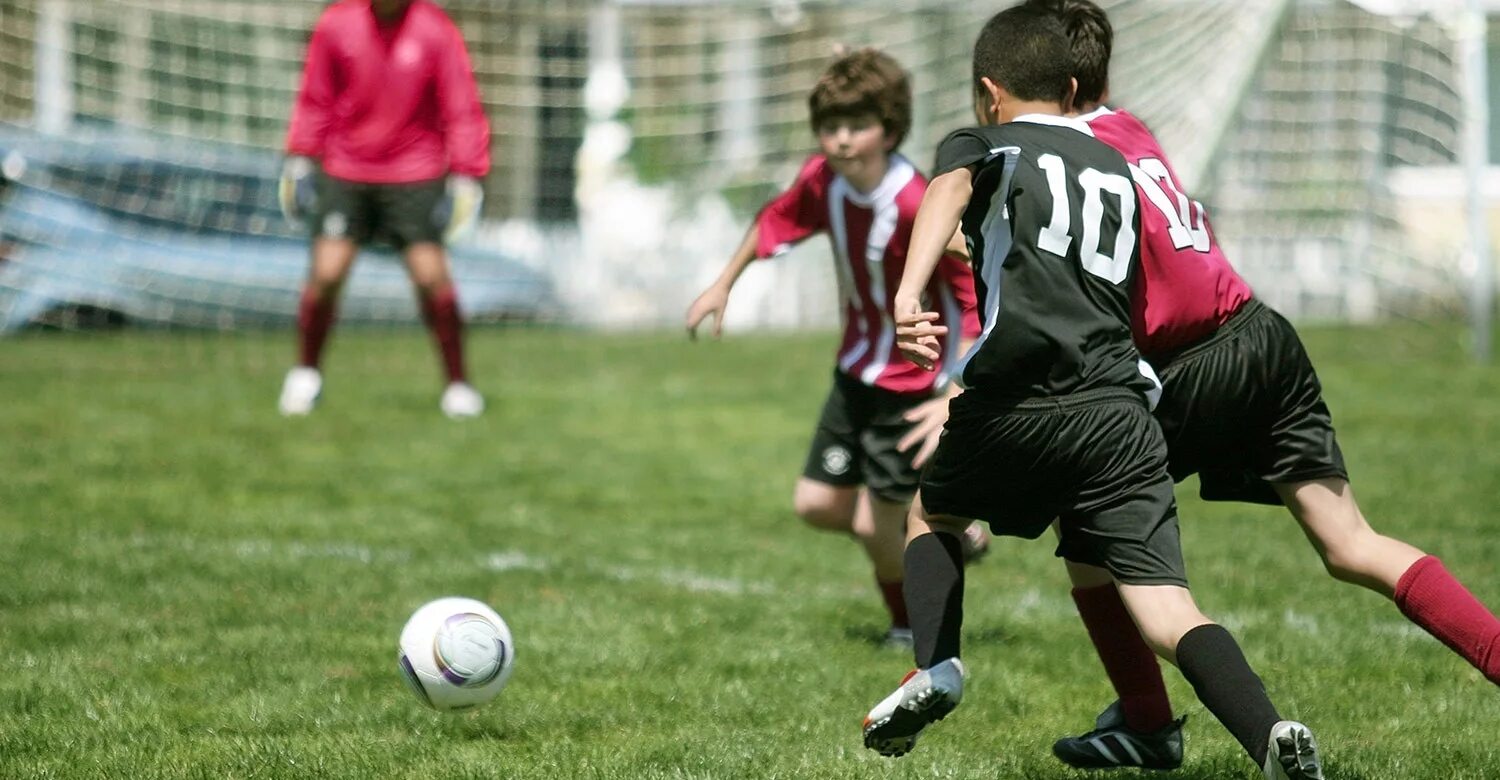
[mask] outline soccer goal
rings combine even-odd
[[[660,326],[677,322],[692,296],[728,257],[755,208],[791,178],[814,144],[806,118],[806,93],[838,47],[876,45],[893,53],[914,76],[916,125],[901,151],[924,168],[943,133],[970,120],[968,47],[994,4],[965,0],[836,2],[717,0],[448,0],[442,4],[465,32],[494,134],[485,223],[454,256],[467,309],[478,319],[554,319],[604,326]],[[1466,120],[1488,117],[1489,95],[1470,90],[1491,66],[1483,13],[1464,13],[1463,2],[1300,0],[1102,0],[1117,27],[1110,103],[1137,112],[1157,133],[1235,262],[1265,300],[1302,320],[1359,322],[1394,317],[1467,317],[1493,286],[1463,194],[1484,183],[1488,148],[1500,142],[1481,128],[1465,146]],[[272,183],[309,29],[325,3],[310,0],[16,0],[0,5],[0,258],[0,331],[116,316],[132,323],[219,328],[288,324],[306,259],[300,234],[278,219]],[[812,241],[789,258],[751,270],[730,312],[734,326],[826,326],[836,319],[833,276],[822,241]],[[372,322],[413,322],[416,314],[398,264],[381,260],[357,268],[345,317]]]

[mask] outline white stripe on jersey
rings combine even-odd
[[[1009,146],[991,149],[991,158],[1002,155],[1006,157],[1002,178],[981,228],[984,246],[981,274],[986,288],[984,307],[984,327],[979,337],[954,369],[953,375],[963,387],[962,376],[969,362],[980,349],[994,328],[1000,303],[1000,284],[1002,267],[1012,245],[1011,231],[1006,204],[1014,173],[1020,157],[1020,147]]]
[[[880,304],[875,313],[880,318],[880,333],[875,343],[875,350],[871,361],[861,373],[861,381],[868,385],[873,385],[887,367],[894,342],[894,324],[887,301],[884,261],[885,252],[894,234],[899,214],[893,193],[873,205],[875,211],[866,245],[866,265],[872,299]]]
[[[962,311],[952,290],[945,278],[939,278],[938,284],[942,321],[949,329],[944,345],[942,360],[943,369],[936,379],[935,389],[944,389],[953,376],[961,357],[958,352],[963,335]]]
[[[833,240],[835,268],[843,298],[852,312],[847,315],[853,317],[859,326],[860,338],[849,350],[839,356],[839,366],[841,371],[847,372],[869,349],[867,326],[863,315],[864,307],[854,281],[848,255],[848,238],[845,217],[844,202],[852,188],[842,176],[836,176],[830,186],[827,200],[829,212],[829,227]]]

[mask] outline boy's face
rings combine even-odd
[[[862,175],[884,170],[885,159],[894,148],[894,139],[888,138],[883,125],[877,116],[869,113],[843,117],[830,117],[821,122],[816,129],[820,149],[827,158],[835,172],[847,178],[859,180]]]

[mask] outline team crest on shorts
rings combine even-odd
[[[344,236],[348,228],[348,222],[347,217],[340,212],[335,211],[327,214],[323,219],[322,230],[323,235],[333,238],[338,238]]]
[[[844,446],[834,445],[825,449],[822,454],[822,468],[828,474],[837,476],[847,473],[852,463],[852,455]]]

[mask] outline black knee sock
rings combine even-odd
[[[959,654],[964,578],[962,545],[958,537],[945,533],[927,533],[911,541],[904,554],[905,577],[903,589],[914,639],[916,665],[923,670]]]
[[[1227,630],[1218,625],[1210,624],[1193,628],[1180,639],[1176,650],[1177,665],[1204,704],[1243,746],[1259,768],[1264,765],[1271,728],[1281,719],[1265,690],[1261,680],[1250,667],[1237,643]]]

